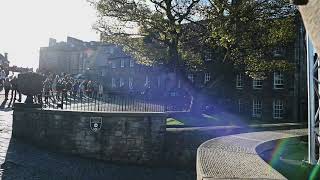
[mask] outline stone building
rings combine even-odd
[[[147,66],[139,64],[131,57],[123,51],[121,47],[111,44],[87,42],[68,37],[67,42],[57,43],[53,40],[50,40],[49,47],[41,48],[39,65],[41,70],[48,70],[54,72],[65,72],[73,74],[83,73],[87,74],[90,78],[100,82],[104,85],[104,89],[110,93],[123,94],[133,94],[138,95],[151,96],[162,99],[165,97],[174,101],[180,101],[185,98],[186,94],[183,87],[187,78],[197,89],[197,98],[201,102],[199,106],[204,109],[207,107],[215,112],[219,112],[223,111],[232,113],[236,117],[250,119],[269,121],[303,121],[306,117],[307,90],[306,79],[306,55],[304,43],[305,30],[301,21],[297,21],[300,23],[296,28],[297,35],[294,43],[287,47],[283,47],[274,51],[273,56],[276,58],[286,59],[289,63],[296,65],[294,71],[286,72],[272,72],[263,80],[252,79],[242,71],[236,70],[231,65],[229,69],[221,70],[221,65],[216,63],[215,59],[220,58],[219,54],[215,54],[209,50],[203,52],[203,61],[205,69],[194,71],[185,70],[185,78],[172,82],[168,68],[160,65],[156,66]]]
[[[0,66],[7,67],[8,67],[10,62],[9,63],[8,57],[8,53],[4,53],[4,55],[0,54]]]
[[[67,42],[56,42],[56,40],[51,38],[49,41],[49,47],[40,47],[39,64],[39,72],[50,72],[59,73],[63,72],[71,74],[78,74],[85,73],[90,64],[96,50],[99,44],[98,42],[85,42],[71,37],[67,37]]]

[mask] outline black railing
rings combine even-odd
[[[43,104],[43,109],[62,109],[66,110],[87,111],[102,111],[113,112],[122,111],[145,112],[163,112],[167,111],[167,106],[164,102],[160,102],[159,100],[150,99],[142,97],[137,97],[126,95],[110,95],[104,94],[106,95],[86,94],[74,94],[69,92],[57,93],[50,93],[52,92],[37,97],[36,101]]]

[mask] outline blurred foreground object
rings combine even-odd
[[[292,0],[292,1],[294,4],[299,5],[298,8],[302,16],[305,27],[310,37],[317,52],[320,52],[320,5],[320,1],[318,0]]]
[[[292,3],[296,5],[306,5],[308,2],[308,0],[291,0],[291,4]]]

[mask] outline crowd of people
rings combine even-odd
[[[49,74],[46,78],[43,83],[43,91],[44,99],[45,103],[48,103],[50,99],[54,101],[60,101],[70,96],[76,98],[74,97],[79,97],[80,99],[85,95],[86,95],[92,98],[97,98],[102,97],[104,91],[103,86],[102,84],[92,80],[84,79],[77,79],[68,74],[61,73],[60,75],[56,74]]]
[[[21,102],[21,94],[19,90],[18,91],[18,86],[17,77],[16,77],[13,72],[10,76],[8,68],[0,67],[0,87],[4,89],[5,93],[5,100],[8,100],[9,98],[9,94],[11,89],[11,101],[14,100],[14,101],[17,100],[16,96],[18,95],[18,101]]]

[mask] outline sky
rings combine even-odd
[[[86,0],[0,0],[0,53],[3,54],[7,51],[10,65],[16,65],[22,67],[33,67],[34,69],[38,68],[39,54],[39,48],[48,46],[49,38],[54,38],[58,41],[66,41],[68,35],[85,41],[96,41],[99,39],[99,35],[91,28],[97,19],[96,12]]]

